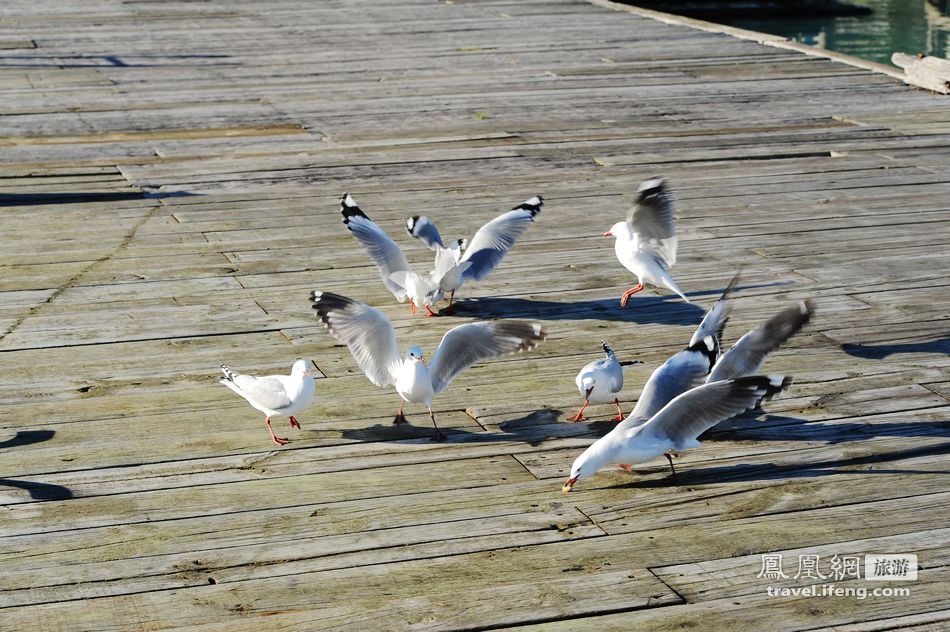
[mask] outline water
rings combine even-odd
[[[779,35],[808,44],[889,65],[892,52],[919,53],[950,59],[950,0],[849,0],[851,4],[869,7],[874,10],[871,15],[810,18],[731,19],[722,21],[734,26]]]

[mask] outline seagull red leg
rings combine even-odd
[[[644,285],[642,283],[638,283],[638,285],[625,291],[621,297],[620,302],[620,307],[625,307],[630,297],[644,289]]]
[[[428,313],[427,312],[427,317],[436,316],[438,316],[438,314],[432,311],[430,306],[427,304],[424,306]]]
[[[621,408],[619,402],[619,398],[615,398],[615,404],[617,408],[618,414],[612,420],[616,422],[624,421],[624,416]]]
[[[454,302],[454,298],[455,290],[451,290],[450,296],[449,305],[443,310],[444,314],[450,315],[455,313],[455,308],[453,304]]]
[[[268,430],[274,443],[278,445],[285,445],[290,442],[288,439],[276,436],[272,428],[269,417],[266,417],[265,419]]]
[[[291,427],[295,428],[300,429],[301,427],[298,421],[294,416],[290,416],[289,419]]]
[[[632,464],[618,464],[618,467],[631,473],[635,473],[634,472]]]
[[[415,312],[415,304],[413,299],[410,299],[410,308],[411,316],[414,316]]]
[[[584,404],[578,413],[574,417],[569,417],[569,421],[576,422],[585,421],[588,419],[582,415],[584,411],[589,404],[589,400],[585,400]]]
[[[587,421],[586,417],[583,416],[583,412],[590,403],[589,399],[593,390],[593,386],[589,387],[585,394],[585,403],[580,410],[575,416],[569,418],[569,420],[574,422]]]

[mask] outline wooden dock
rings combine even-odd
[[[540,630],[947,629],[950,571],[950,290],[950,110],[947,99],[845,63],[584,0],[167,1],[159,0],[13,0],[0,9],[0,596],[1,630],[435,630],[520,628]],[[645,361],[628,373],[622,404],[629,411],[650,371],[682,345],[738,267],[744,272],[725,343],[797,299],[815,297],[819,313],[803,333],[769,359],[765,371],[795,375],[793,389],[760,412],[724,423],[679,459],[675,484],[662,460],[631,474],[608,468],[565,497],[559,490],[574,456],[610,427],[610,406],[591,407],[593,424],[567,422],[580,404],[573,377],[607,338],[623,357]],[[401,341],[433,348],[447,328],[474,318],[515,317],[543,321],[551,336],[537,351],[489,362],[462,375],[435,403],[449,440],[434,444],[423,407],[407,406],[411,427],[393,427],[396,393],[373,387],[312,315],[307,296],[315,288],[343,293],[378,306],[394,319]],[[546,199],[545,210],[493,276],[464,288],[458,317],[414,320],[385,290],[365,254],[340,223],[338,197],[346,190],[424,267],[430,254],[401,230],[408,215],[430,214],[447,237],[460,236],[539,191]],[[679,200],[680,254],[674,275],[694,304],[648,290],[619,310],[616,300],[631,281],[600,234],[625,215],[640,180],[665,175]],[[277,425],[294,443],[274,450],[259,414],[216,382],[222,361],[251,374],[286,372],[298,356],[314,360],[324,377],[300,431]],[[844,577],[837,587],[910,587],[906,596],[769,596],[767,590],[835,581],[794,577],[800,556],[840,557],[916,552],[921,566],[917,581],[884,583]],[[762,578],[763,554],[782,554],[787,580]]]

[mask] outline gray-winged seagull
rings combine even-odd
[[[647,283],[658,287],[662,286],[673,291],[687,302],[689,301],[670,275],[669,270],[676,262],[677,240],[673,202],[664,180],[660,178],[654,178],[642,183],[638,189],[636,205],[629,215],[627,221],[615,223],[603,236],[615,236],[615,253],[622,265],[638,277],[638,285],[623,292],[620,302],[621,308],[626,305],[630,297],[642,290]]]
[[[463,239],[452,241],[446,246],[433,222],[427,216],[416,216],[407,220],[406,226],[408,234],[421,240],[436,253],[433,271],[427,276],[420,275],[412,270],[402,251],[392,238],[364,213],[349,194],[344,193],[341,199],[341,211],[344,223],[365,248],[379,269],[382,280],[400,303],[410,298],[411,314],[415,313],[416,307],[424,307],[430,316],[435,315],[431,307],[449,293],[451,310],[455,292],[467,280],[481,281],[497,266],[541,210],[543,198],[538,194],[511,210],[498,216],[481,227],[468,243]]]
[[[405,423],[404,402],[425,403],[435,430],[434,440],[445,438],[436,423],[432,408],[432,397],[447,387],[457,375],[478,362],[509,353],[531,349],[546,337],[546,331],[537,323],[502,320],[464,324],[451,329],[445,335],[427,367],[422,349],[416,346],[408,348],[405,358],[401,358],[392,324],[382,312],[365,304],[334,293],[315,291],[311,295],[312,306],[333,336],[347,345],[357,364],[371,382],[379,387],[392,383],[403,401],[393,423]]]
[[[311,404],[315,391],[315,384],[307,360],[299,359],[293,364],[290,376],[277,375],[260,377],[236,373],[226,364],[219,365],[226,377],[218,381],[245,399],[256,409],[265,414],[266,425],[274,443],[281,445],[289,443],[288,439],[276,436],[271,426],[270,418],[276,416],[289,416],[290,425],[299,429],[300,425],[295,416],[305,410]]]

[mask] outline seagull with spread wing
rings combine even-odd
[[[632,464],[644,463],[665,455],[675,476],[671,454],[701,445],[697,439],[702,433],[720,422],[748,409],[754,408],[787,388],[792,379],[785,376],[749,376],[739,378],[706,383],[675,397],[644,423],[636,424],[629,418],[619,424],[609,433],[594,443],[577,458],[572,465],[571,472],[562,489],[564,493],[569,492],[578,481],[592,476],[605,465],[615,464],[632,472]]]
[[[278,375],[259,377],[237,373],[226,364],[219,365],[226,377],[219,382],[241,396],[256,409],[265,414],[265,422],[273,442],[278,445],[290,443],[288,439],[276,436],[271,426],[270,418],[276,416],[288,416],[291,426],[299,429],[300,425],[295,416],[310,406],[315,392],[315,386],[310,366],[306,360],[299,359],[293,364],[290,376]]]
[[[675,283],[668,270],[676,263],[677,241],[673,202],[664,180],[659,177],[643,182],[638,189],[636,205],[626,221],[616,223],[602,236],[615,238],[615,253],[622,265],[638,277],[638,285],[623,292],[620,302],[621,307],[626,306],[629,298],[644,288],[645,284],[666,288],[676,293],[688,303],[688,299]]]
[[[404,402],[425,403],[435,430],[434,440],[445,438],[436,423],[432,408],[433,397],[447,387],[461,372],[482,361],[509,353],[533,349],[547,334],[540,324],[505,320],[471,323],[458,326],[446,332],[427,367],[422,348],[411,346],[403,359],[400,354],[392,324],[382,312],[365,304],[334,293],[315,291],[311,295],[312,306],[333,336],[348,347],[359,367],[373,384],[381,387],[392,383],[403,401],[393,423],[405,423]]]
[[[533,197],[511,210],[500,215],[480,228],[470,240],[460,239],[445,244],[434,223],[427,216],[415,216],[406,221],[406,229],[410,235],[423,241],[435,254],[434,270],[424,277],[413,271],[400,248],[385,232],[362,211],[349,194],[344,194],[341,199],[341,211],[344,223],[365,248],[379,269],[382,280],[400,303],[408,296],[413,315],[417,306],[425,308],[429,316],[437,315],[430,308],[448,294],[450,303],[447,311],[451,311],[455,293],[467,280],[482,281],[497,266],[541,210],[543,199],[540,195]]]
[[[432,220],[425,216],[416,216],[407,220],[407,230],[411,236],[421,239],[431,249],[436,251],[436,268],[431,277],[438,286],[433,295],[440,298],[449,293],[449,310],[451,310],[455,292],[467,280],[481,281],[486,278],[501,261],[540,212],[544,202],[542,195],[536,195],[509,211],[498,216],[478,229],[470,241],[458,240],[459,248],[455,249],[451,243],[449,248],[442,247],[440,236]]]

